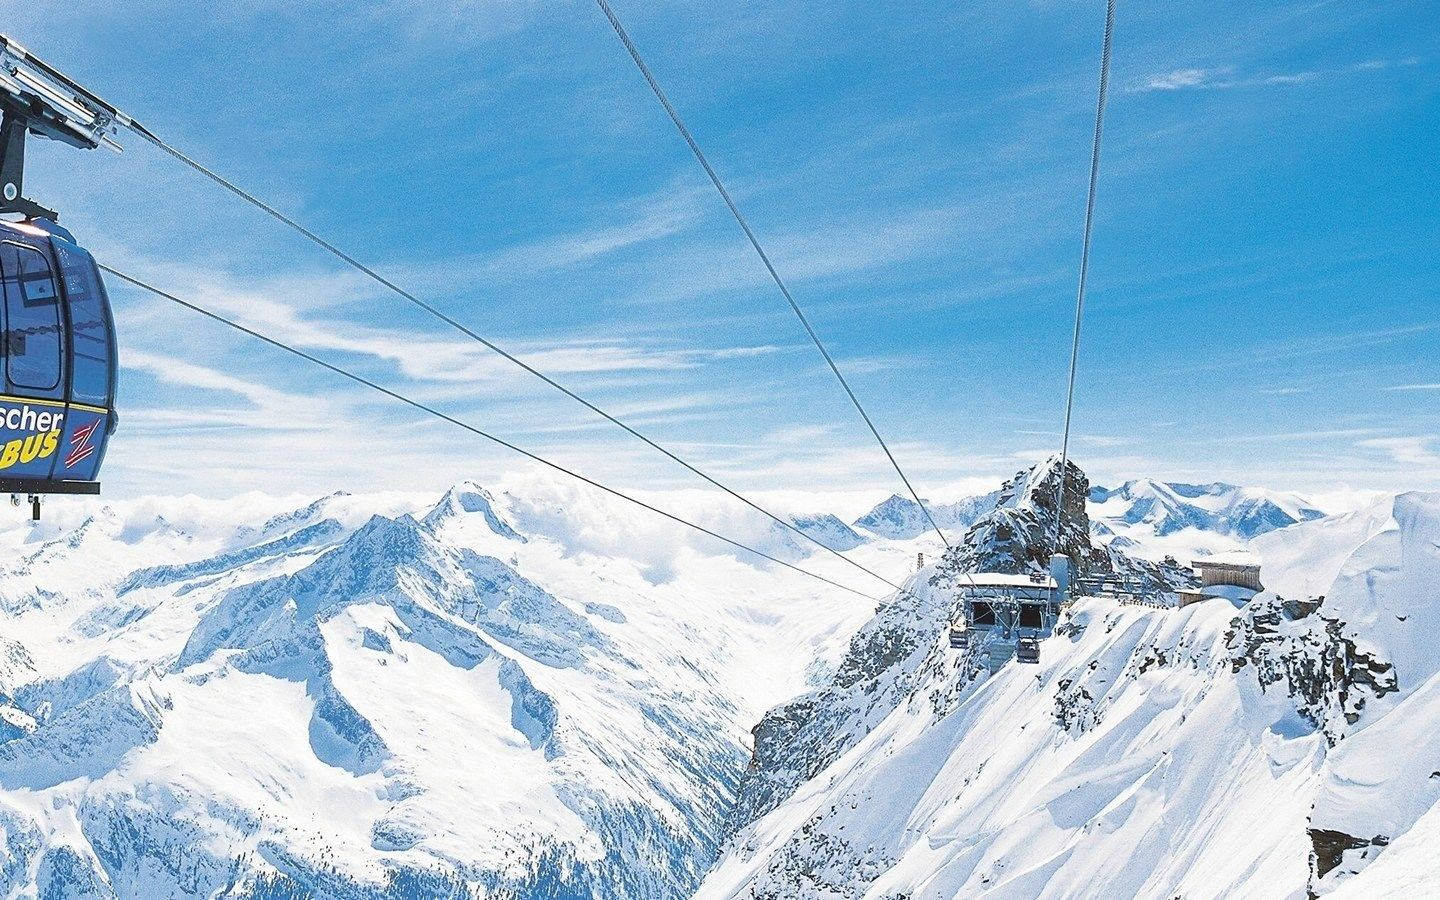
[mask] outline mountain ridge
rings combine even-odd
[[[1440,793],[1422,734],[1440,726],[1440,655],[1433,651],[1440,609],[1424,586],[1440,578],[1440,495],[1408,493],[1358,512],[1269,530],[1258,541],[1276,587],[1244,605],[1220,598],[1173,611],[1081,598],[1042,646],[1038,667],[1009,663],[993,675],[968,652],[949,649],[944,632],[954,608],[934,600],[905,620],[884,609],[860,633],[898,628],[885,642],[852,643],[847,669],[865,674],[849,696],[877,699],[818,743],[803,737],[803,724],[757,746],[756,784],[791,770],[784,797],[734,825],[725,853],[698,893],[703,898],[949,897],[1279,895],[1371,896],[1362,885],[1428,884],[1440,871],[1417,855],[1414,842],[1431,836]],[[1032,552],[995,561],[979,548],[1005,549],[1010,542],[985,540],[959,548],[938,565],[1034,567]],[[789,759],[775,747],[828,748],[820,759]],[[975,525],[974,537],[993,535],[995,520]]]
[[[1413,853],[1386,855],[1429,826],[1431,788],[1420,734],[1439,711],[1417,630],[1440,628],[1401,600],[1425,592],[1440,506],[1421,495],[1266,530],[1247,541],[1139,514],[1106,533],[1115,493],[1096,503],[1079,467],[1069,470],[1061,543],[1081,571],[1125,573],[1163,592],[1189,577],[1181,565],[1154,561],[1194,534],[1255,550],[1274,589],[1243,610],[1207,604],[1180,614],[1086,600],[1044,646],[1038,671],[1009,665],[991,679],[942,641],[965,571],[1033,572],[1046,565],[1055,529],[1056,461],[1014,475],[946,520],[953,549],[913,576],[917,537],[888,538],[823,511],[794,514],[792,524],[906,586],[875,606],[695,539],[656,541],[653,523],[566,491],[524,494],[462,481],[438,497],[334,494],[284,507],[252,497],[242,514],[177,500],[96,508],[82,527],[0,530],[15,551],[0,588],[0,896],[71,892],[99,896],[468,896],[734,896],[806,897],[806,884],[857,897],[939,889],[1002,896],[1109,877],[1063,860],[1049,877],[1000,845],[1018,838],[1104,859],[1106,828],[1126,839],[1147,821],[1126,798],[1162,796],[1166,815],[1199,817],[1181,837],[1192,864],[1223,867],[1235,848],[1200,831],[1235,827],[1210,794],[1161,795],[1145,763],[1180,774],[1233,757],[1233,777],[1265,787],[1244,808],[1276,802],[1286,827],[1256,844],[1274,857],[1254,870],[1324,893],[1423,870]],[[844,564],[770,520],[704,519],[748,534],[768,551],[847,578]],[[1225,485],[1166,489],[1188,506],[1224,508]],[[1184,741],[1224,722],[1226,741],[1183,764]],[[1179,864],[1158,860],[1153,887],[1189,883]],[[1366,762],[1393,745],[1406,746],[1367,788]],[[1084,760],[1118,753],[1135,767],[1094,770]],[[1031,785],[1031,768],[1074,776]],[[1280,803],[1293,794],[1316,806],[1312,813]],[[904,772],[933,773],[926,790]],[[1028,831],[1040,815],[1057,831]]]

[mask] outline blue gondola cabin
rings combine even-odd
[[[0,222],[0,283],[3,287],[0,320],[3,330],[4,387],[0,399],[0,492],[37,495],[50,493],[99,494],[98,476],[109,435],[115,428],[114,400],[116,353],[113,323],[103,284],[93,258],[62,227],[39,218],[25,222]]]

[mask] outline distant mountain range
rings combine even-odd
[[[1055,470],[1037,466],[982,496],[928,507],[955,547],[906,581],[929,524],[918,503],[895,495],[850,523],[825,510],[792,518],[795,528],[906,587],[887,596],[856,596],[673,529],[616,501],[549,485],[519,496],[465,481],[442,496],[334,493],[305,503],[253,495],[222,503],[187,497],[63,506],[41,525],[0,522],[0,897],[173,898],[656,897],[782,897],[1252,894],[1326,889],[1367,865],[1400,879],[1428,858],[1424,847],[1391,858],[1381,843],[1422,824],[1440,789],[1428,748],[1440,717],[1433,640],[1440,501],[1412,495],[1363,512],[1324,517],[1301,498],[1247,488],[1138,481],[1092,491],[1074,468],[1060,543],[1087,567],[1161,581],[1188,574],[1161,558],[1181,546],[1250,544],[1281,591],[1241,610],[1208,603],[1173,613],[1087,600],[1042,647],[1042,665],[985,676],[945,642],[960,571],[1028,572],[1045,567],[1055,532]],[[858,574],[782,525],[717,504],[698,505],[698,519],[802,567],[852,583]],[[1411,721],[1384,714],[1402,702]]]
[[[1219,482],[1201,485],[1132,480],[1112,489],[1093,487],[1089,495],[1092,517],[1110,526],[1143,525],[1158,535],[1167,535],[1190,527],[1247,541],[1275,529],[1323,517],[1324,513],[1299,495],[1231,485]]]
[[[438,499],[337,494],[261,516],[166,498],[166,516],[148,515],[146,503],[106,505],[75,528],[0,526],[6,554],[0,568],[0,897],[281,897],[410,898],[487,896],[633,898],[686,896],[714,857],[731,796],[747,760],[746,733],[764,708],[803,686],[805,676],[872,608],[867,600],[676,542],[667,550],[648,536],[656,523],[605,500],[583,512],[560,503],[501,496],[464,482]],[[842,545],[849,529],[837,519],[818,517],[801,524]],[[621,551],[598,551],[619,534]]]
[[[881,538],[897,540],[914,538],[931,530],[930,520],[924,515],[927,509],[940,529],[966,529],[981,515],[994,507],[999,492],[990,494],[965,499],[951,503],[933,504],[927,500],[924,509],[912,499],[896,494],[883,501],[853,522],[853,526]]]
[[[1089,490],[1090,515],[1101,536],[1114,534],[1137,537],[1133,526],[1141,526],[1144,533],[1165,537],[1189,528],[1246,541],[1277,528],[1322,517],[1325,513],[1299,495],[1215,482],[1201,485],[1132,479],[1115,488],[1093,487]],[[911,498],[895,494],[852,522],[847,534],[827,529],[832,538],[851,547],[868,536],[894,540],[912,539],[932,530],[921,506]],[[995,507],[1000,498],[999,491],[947,503],[924,502],[936,524],[945,531],[964,531]]]

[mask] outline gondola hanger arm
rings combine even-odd
[[[24,196],[24,172],[25,138],[31,133],[83,149],[107,148],[119,152],[121,148],[114,138],[119,128],[132,124],[129,117],[53,67],[32,55],[21,45],[7,36],[0,34],[0,213],[20,213],[29,218],[58,219],[56,212],[40,205]]]

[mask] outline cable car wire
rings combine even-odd
[[[689,471],[809,542],[897,590],[903,590],[902,586],[825,544],[790,521],[768,510],[689,462],[599,406],[432,305],[398,285],[302,224],[171,145],[145,126],[132,120],[128,125],[137,134],[164,152],[295,231],[378,284],[492,351],[646,444]]]
[[[1067,479],[1068,455],[1086,289],[1099,170],[1103,123],[1112,50],[1116,0],[1108,0],[1102,52],[1089,181],[1077,291],[1076,307],[1073,331],[1062,442],[1060,483],[1058,489],[1054,547],[1059,553]]]
[[[596,1],[644,78],[715,187],[763,263],[769,274],[880,446],[907,489],[946,548],[950,549],[951,545],[906,475],[887,444],[805,314],[790,292],[752,228],[644,60],[638,49],[606,0]]]
[[[252,337],[423,412],[461,428],[561,473],[734,547],[829,585],[875,602],[881,602],[878,598],[776,557],[646,502],[618,489],[613,488],[523,448],[430,406],[277,339],[250,328],[213,311],[190,302],[102,263],[96,263],[106,272],[127,283]]]

